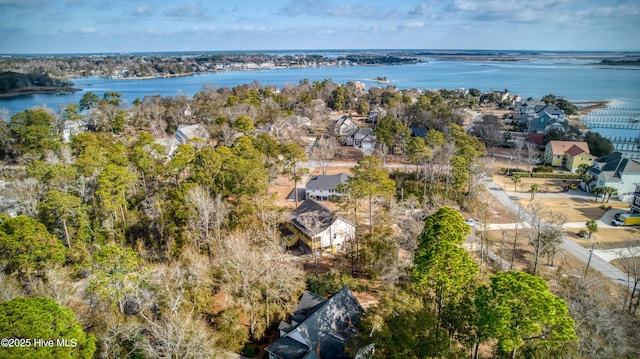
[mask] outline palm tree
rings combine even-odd
[[[614,188],[609,186],[605,186],[603,189],[603,193],[606,198],[606,202],[608,203],[610,198],[613,196],[618,194],[618,193],[617,189]],[[604,196],[603,198],[603,203],[604,201]]]
[[[596,233],[598,230],[598,226],[597,222],[593,219],[591,219],[586,222],[586,229],[588,233],[588,238],[591,239],[591,237],[592,233]]]
[[[521,182],[521,178],[520,175],[515,174],[517,175],[513,175],[511,179],[514,184],[514,191],[517,191],[517,184]]]
[[[532,184],[530,188],[531,196],[531,200],[533,200],[535,196],[536,193],[538,192],[539,188],[538,184]]]

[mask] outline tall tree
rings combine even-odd
[[[15,144],[15,148],[19,150],[22,154],[31,153],[42,155],[48,150],[54,149],[59,143],[59,135],[53,131],[54,119],[53,115],[43,108],[37,108],[35,109],[29,109],[12,115],[8,125],[9,130]]]
[[[49,267],[63,264],[65,260],[65,249],[61,242],[53,235],[49,233],[44,225],[35,219],[20,215],[16,217],[8,217],[3,214],[0,218],[0,259],[6,262],[6,266],[5,271],[9,273],[16,272],[24,276],[29,277],[33,272],[41,271]]]
[[[298,195],[297,184],[301,177],[301,172],[305,172],[298,167],[300,163],[307,160],[307,157],[303,150],[295,143],[288,143],[290,144],[282,145],[281,152],[286,169],[287,173],[290,175],[294,182],[295,202],[297,208],[299,200]]]
[[[549,347],[557,347],[572,342],[577,342],[578,338],[574,330],[575,323],[568,313],[568,307],[564,301],[552,293],[544,279],[521,272],[509,271],[497,274],[491,277],[491,285],[480,287],[475,302],[479,315],[482,330],[486,331],[489,337],[497,339],[499,349],[505,352],[510,352],[510,358],[515,358],[517,350],[532,341],[541,341]]]
[[[370,234],[372,234],[374,229],[373,212],[373,201],[374,197],[380,196],[385,198],[389,198],[393,196],[395,192],[395,182],[389,178],[389,174],[387,169],[383,167],[382,161],[372,156],[363,156],[351,170],[354,176],[349,179],[348,185],[357,189],[353,192],[359,194],[368,200],[369,218],[369,224]]]
[[[115,244],[110,244],[102,247],[93,254],[91,262],[92,267],[91,269],[93,276],[87,288],[88,294],[95,294],[100,298],[105,300],[110,304],[118,309],[120,313],[125,314],[127,301],[138,296],[142,277],[140,273],[142,262],[136,252],[131,249]]]
[[[71,239],[81,238],[88,239],[88,234],[89,227],[87,209],[83,204],[81,198],[72,194],[56,190],[52,190],[47,193],[45,199],[38,204],[38,218],[54,233],[64,240],[66,247],[71,248]]]
[[[424,228],[419,238],[419,243],[410,272],[412,280],[426,289],[431,288],[435,297],[437,313],[440,317],[444,305],[462,294],[463,289],[471,282],[478,272],[478,266],[462,246],[466,237],[470,232],[470,228],[459,213],[450,207],[442,207],[436,212],[426,218]]]
[[[607,155],[611,153],[615,150],[610,140],[604,137],[599,133],[590,131],[585,134],[584,141],[588,144],[591,155],[598,157]]]
[[[94,336],[85,332],[77,321],[74,312],[69,308],[61,306],[51,299],[39,297],[31,298],[18,297],[9,301],[0,303],[0,337],[5,338],[12,338],[18,345],[6,346],[3,339],[2,358],[92,358],[96,348],[96,340]],[[42,341],[53,341],[52,345],[45,345]]]

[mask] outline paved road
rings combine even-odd
[[[505,191],[492,181],[485,180],[485,186],[494,197],[508,209],[514,213],[520,211],[523,213],[524,221],[530,225],[532,221],[530,213],[520,206],[512,199],[512,195]],[[590,263],[590,269],[595,270],[600,272],[614,282],[627,287],[627,275],[623,272],[603,259],[596,255],[592,255]],[[571,240],[567,237],[563,235],[563,249],[570,253],[585,263],[585,268],[590,256],[591,251],[583,247]]]

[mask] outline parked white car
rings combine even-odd
[[[465,223],[469,225],[471,228],[475,228],[479,226],[478,225],[477,221],[471,218],[469,218],[465,220]]]

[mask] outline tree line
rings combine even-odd
[[[168,75],[174,75],[218,71],[228,67],[237,67],[267,63],[280,67],[328,66],[337,64],[346,65],[368,65],[379,64],[392,65],[417,63],[417,59],[404,56],[366,54],[348,55],[331,58],[313,54],[289,55],[274,55],[255,53],[235,54],[226,54],[170,55],[132,55],[128,54],[116,55],[24,57],[9,57],[0,59],[0,67],[6,70],[24,73],[37,72],[65,78],[87,76],[118,77],[129,78]]]

